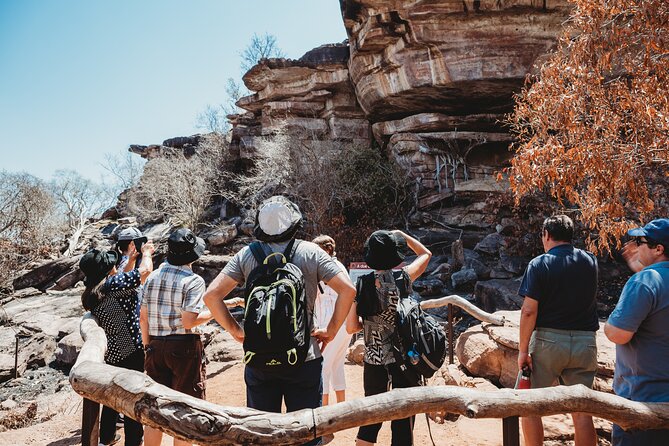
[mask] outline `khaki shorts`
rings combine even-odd
[[[532,334],[529,346],[533,369],[531,377],[532,388],[542,388],[551,386],[557,382],[564,385],[571,385],[582,384],[592,389],[597,366],[597,355],[596,336],[595,332],[538,328]]]

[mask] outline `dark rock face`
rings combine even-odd
[[[51,261],[16,278],[13,282],[14,289],[18,290],[31,287],[43,290],[63,276],[69,274],[72,267],[77,265],[81,255],[74,257],[66,257]],[[69,278],[67,281],[70,282]]]
[[[490,279],[492,280],[478,282],[475,287],[475,294],[478,306],[490,313],[501,310],[517,310],[521,308],[523,300],[518,294],[520,283],[518,279],[511,279],[507,280],[499,279]]]
[[[501,247],[506,245],[504,238],[500,234],[496,233],[492,233],[484,238],[484,239],[475,246],[475,251],[487,254],[494,255],[499,253]]]
[[[200,143],[206,135],[197,134],[190,136],[183,136],[166,139],[160,144],[143,145],[133,144],[129,146],[129,151],[139,155],[146,159],[154,158],[159,156],[168,155],[174,153],[180,153],[188,157],[193,155],[197,150]]]
[[[418,279],[414,282],[412,286],[415,292],[419,293],[422,296],[436,296],[440,294],[444,285],[441,280],[433,276],[425,276]]]
[[[502,124],[504,114],[513,111],[513,94],[520,90],[526,76],[555,45],[558,32],[568,13],[569,3],[560,0],[543,3],[529,0],[504,1],[433,1],[339,0],[351,47],[349,71],[361,107],[372,124],[374,138],[407,167],[411,177],[415,178],[421,191],[420,208],[426,208],[463,193],[500,191],[506,189],[506,183],[498,183],[492,178],[508,161],[510,154],[507,149],[512,139]]]
[[[460,271],[456,272],[451,275],[451,279],[453,288],[456,289],[466,284],[475,282],[478,276],[474,269],[469,269],[465,268]]]

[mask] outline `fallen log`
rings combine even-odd
[[[465,299],[458,295],[450,295],[439,298],[422,301],[420,303],[421,309],[426,309],[442,307],[451,304],[459,307],[480,321],[487,322],[494,325],[504,325],[506,319],[502,316],[498,316],[484,311],[474,305]]]
[[[221,406],[191,397],[156,383],[143,373],[102,364],[106,344],[103,333],[92,317],[87,316],[82,320],[81,333],[85,343],[80,355],[70,374],[70,382],[74,390],[85,398],[107,405],[144,424],[161,430],[177,438],[208,445],[286,445],[303,443],[319,436],[363,425],[407,417],[414,414],[440,411],[459,414],[472,418],[504,418],[514,416],[544,416],[562,413],[582,412],[612,421],[626,429],[669,429],[669,403],[640,403],[589,389],[582,385],[531,390],[504,389],[493,392],[450,386],[435,386],[393,390],[382,394],[313,409],[306,409],[285,414],[264,412],[248,408]]]

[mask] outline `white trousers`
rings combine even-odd
[[[334,338],[328,345],[323,352],[323,366],[322,370],[323,388],[323,394],[329,394],[331,390],[338,391],[346,390],[344,365],[346,353],[353,335],[347,333],[344,323]]]

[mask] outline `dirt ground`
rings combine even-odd
[[[0,445],[59,446],[72,446],[81,444],[81,398],[74,394],[64,400],[59,415],[46,422],[30,427],[0,433]],[[502,444],[501,420],[471,420],[462,418],[455,423],[447,422],[442,425],[430,422],[432,434],[437,445],[489,446]],[[208,400],[221,405],[238,406],[245,406],[245,390],[243,376],[243,366],[238,364],[226,369],[220,363],[210,363],[208,371]],[[362,366],[347,364],[346,369],[348,388],[347,399],[359,398],[363,396],[362,381]],[[416,445],[431,445],[425,415],[417,415],[414,433]],[[354,445],[357,428],[335,433],[335,438],[329,445]],[[384,424],[379,436],[378,445],[390,445],[390,422]],[[172,446],[172,441],[170,437],[164,436],[162,446]]]

